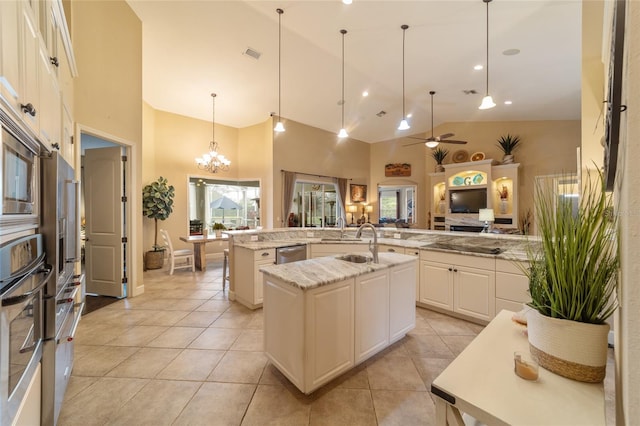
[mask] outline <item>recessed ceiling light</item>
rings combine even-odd
[[[512,101],[508,100],[503,102],[505,103],[503,104],[507,105],[511,105],[512,103]]]
[[[510,56],[516,55],[520,53],[520,50],[515,48],[511,48],[513,49],[509,49],[502,51],[503,55]]]
[[[407,116],[407,118],[411,118],[412,117],[412,113],[408,113]]]
[[[342,0],[343,4],[350,5],[348,4],[352,4],[352,0]]]
[[[369,92],[365,90],[364,92],[363,90],[362,96],[365,97],[369,96]]]
[[[474,70],[482,70],[484,68],[483,65],[479,64],[474,66]]]

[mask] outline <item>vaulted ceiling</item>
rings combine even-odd
[[[491,110],[477,110],[485,90],[486,69],[474,70],[476,64],[486,65],[486,4],[481,0],[436,0],[402,1],[353,0],[353,4],[345,5],[339,0],[293,1],[179,1],[127,0],[143,23],[143,99],[156,109],[210,121],[212,116],[211,93],[216,92],[216,123],[240,128],[263,122],[278,109],[278,15],[275,8],[282,8],[281,93],[281,113],[285,121],[289,119],[336,133],[341,125],[341,28],[349,31],[345,37],[345,125],[352,138],[371,143],[416,134],[431,135],[429,91],[434,89],[434,122],[525,120],[574,120],[580,118],[581,60],[581,2],[576,0],[495,0],[489,3],[489,91],[498,105]],[[397,131],[402,115],[402,24],[407,24],[405,56],[405,108],[410,117],[411,130]],[[247,49],[259,52],[259,60],[245,53]],[[516,48],[519,54],[505,54]]]

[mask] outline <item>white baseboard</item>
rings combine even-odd
[[[229,291],[229,300],[231,301],[235,301],[236,299],[235,292],[230,290]]]

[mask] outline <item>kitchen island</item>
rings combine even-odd
[[[264,277],[264,324],[265,352],[270,361],[303,393],[308,394],[402,338],[409,331],[415,327],[415,294],[417,261],[416,257],[397,253],[379,253],[379,263],[357,263],[342,259],[361,260],[362,253],[332,257],[325,257],[285,264],[260,267]]]

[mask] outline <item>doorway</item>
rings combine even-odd
[[[86,313],[116,301],[127,296],[128,273],[127,240],[128,219],[126,206],[127,194],[127,169],[128,147],[108,138],[103,135],[99,136],[86,132],[80,132],[81,163],[81,201],[80,205],[82,248],[82,266],[86,281]]]

